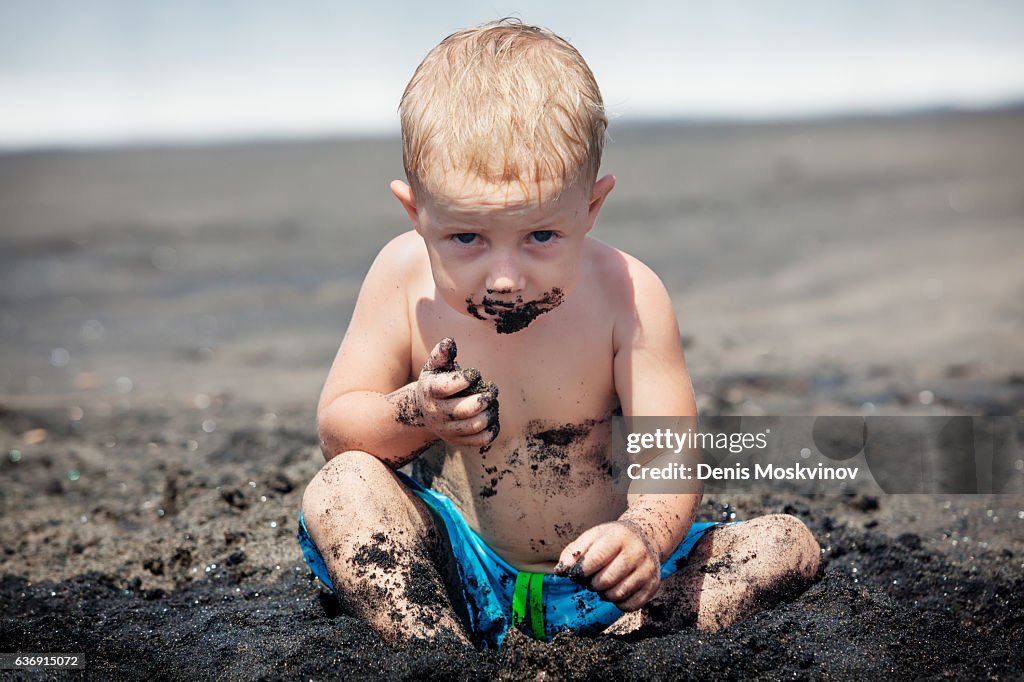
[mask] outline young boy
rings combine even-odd
[[[588,236],[616,178],[597,178],[607,123],[600,93],[590,69],[572,46],[546,30],[505,21],[454,33],[430,52],[416,71],[400,103],[407,184],[397,180],[390,185],[414,227],[384,246],[365,279],[352,319],[323,390],[317,417],[326,464],[304,492],[299,537],[308,563],[348,610],[369,622],[386,640],[451,636],[480,645],[497,645],[513,625],[544,639],[561,630],[626,632],[646,624],[719,629],[772,602],[772,594],[812,580],[818,568],[819,546],[801,521],[787,515],[768,516],[733,525],[692,523],[701,497],[693,494],[619,494],[611,482],[611,415],[696,415],[672,303],[658,276],[634,258]],[[429,489],[397,471],[430,449],[433,468]]]

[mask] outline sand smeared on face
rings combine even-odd
[[[502,301],[485,296],[480,304],[473,302],[472,297],[466,299],[467,312],[478,319],[495,321],[497,334],[511,334],[522,330],[529,326],[536,318],[560,305],[564,300],[564,294],[562,289],[556,287],[543,295],[540,299],[524,302],[522,297],[517,297],[515,302]]]

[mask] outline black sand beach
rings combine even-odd
[[[89,678],[360,679],[919,679],[1021,679],[1024,666],[1024,496],[705,496],[700,521],[788,512],[807,522],[823,548],[822,576],[809,590],[722,632],[650,632],[627,638],[561,636],[547,646],[513,635],[503,651],[479,652],[436,643],[392,648],[339,608],[307,571],[294,537],[302,489],[321,464],[314,422],[315,402],[369,263],[382,244],[405,229],[405,218],[386,185],[402,173],[397,139],[4,154],[0,164],[0,651],[84,653]],[[614,127],[604,169],[619,178],[594,235],[645,260],[662,276],[676,303],[700,409],[704,415],[1024,415],[1024,113],[992,112],[760,125]],[[14,678],[64,677],[68,673],[7,672]]]

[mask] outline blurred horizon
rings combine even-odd
[[[226,1],[212,5],[196,1],[139,3],[120,0],[35,2],[15,0],[0,4],[0,151],[78,147],[156,145],[398,135],[397,102],[409,77],[425,53],[451,31],[506,15],[547,27],[570,40],[586,58],[600,83],[613,127],[647,123],[780,121],[1020,107],[1024,101],[1024,3],[894,0],[890,2],[748,2],[720,6],[652,0],[630,4],[629,13],[610,3],[587,3],[586,8],[546,5],[538,1],[469,3],[455,0],[430,5],[347,6],[322,0],[287,3]]]
[[[264,131],[248,131],[244,130],[216,133],[197,132],[190,134],[129,136],[87,139],[56,139],[23,144],[8,144],[0,138],[0,157],[24,155],[97,152],[144,151],[260,147],[267,146],[390,141],[400,144],[400,131],[397,120],[393,128],[361,130],[334,129],[297,131],[268,130]],[[845,124],[875,121],[907,121],[1024,113],[1024,97],[990,105],[973,107],[940,105],[888,110],[857,110],[772,116],[753,116],[727,115],[703,117],[637,117],[613,119],[608,132],[609,142],[614,143],[618,135],[683,129],[706,130],[751,127],[792,127]]]

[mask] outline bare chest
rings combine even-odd
[[[529,423],[537,420],[572,423],[603,416],[618,404],[615,392],[613,370],[612,321],[596,314],[585,315],[574,305],[567,305],[538,318],[526,329],[513,334],[498,334],[493,325],[453,311],[442,302],[422,303],[414,319],[411,367],[419,369],[434,345],[447,335],[455,339],[458,349],[457,361],[462,368],[476,367],[486,381],[495,383],[499,390],[501,428],[506,434],[523,433]]]
[[[566,305],[536,319],[526,330],[512,334],[497,334],[494,327],[449,309],[436,309],[422,302],[414,316],[412,367],[421,367],[434,344],[447,335],[457,340],[459,366],[479,368],[484,379],[498,385],[500,433],[489,449],[449,449],[438,468],[434,486],[453,500],[469,524],[500,554],[518,566],[540,566],[552,562],[563,545],[589,526],[615,517],[623,501],[613,502],[609,474],[610,415],[619,406],[613,375],[612,316],[593,312],[601,307]]]

